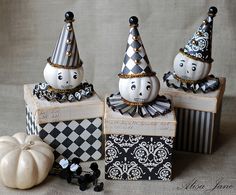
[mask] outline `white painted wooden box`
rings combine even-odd
[[[138,116],[121,115],[119,112],[115,112],[106,105],[105,106],[104,124],[105,144],[105,179],[122,180],[171,180],[172,172],[172,160],[173,138],[175,137],[176,127],[176,122],[175,115],[173,111],[163,116],[159,116],[154,118],[149,117],[145,118]]]
[[[26,106],[26,123],[27,127],[26,130],[28,134],[36,134],[40,137],[54,149],[54,152],[56,161],[60,160],[63,157],[69,159],[76,157],[79,157],[82,161],[97,160],[102,156],[102,120],[104,108],[104,104],[95,93],[92,97],[81,101],[60,103],[56,101],[54,102],[50,102],[44,99],[39,99],[32,94],[33,90],[34,84],[24,85],[24,98]]]
[[[221,110],[222,104],[222,100],[225,88],[226,78],[220,78],[220,88],[215,91],[207,93],[198,93],[186,92],[182,90],[172,88],[164,87],[161,92],[172,97],[172,101],[174,105],[176,113],[177,125],[176,139],[175,144],[175,149],[183,151],[210,154],[214,151],[214,147],[215,143],[220,127]]]

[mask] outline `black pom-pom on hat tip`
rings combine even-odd
[[[138,18],[136,16],[132,16],[129,18],[129,22],[131,26],[138,26]]]
[[[216,7],[213,6],[209,8],[208,15],[214,17],[216,16],[214,15],[216,15],[218,11]]]
[[[72,21],[74,19],[74,15],[73,12],[69,11],[65,13],[65,20],[70,21]]]

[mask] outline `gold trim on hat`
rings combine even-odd
[[[151,72],[149,73],[144,73],[130,74],[121,74],[123,73],[118,74],[118,77],[121,78],[134,78],[147,77],[154,76],[157,74],[155,72]]]
[[[132,38],[135,42],[136,41],[140,39],[140,36],[132,36]]]
[[[75,21],[74,19],[70,20],[66,20],[65,18],[64,22],[69,23],[71,23]]]
[[[68,57],[71,57],[72,53],[69,51],[67,51],[66,54]]]
[[[129,24],[130,28],[134,27],[138,27],[140,25],[138,24],[130,24],[130,26]]]
[[[197,35],[202,36],[202,33],[199,31],[196,32]]]
[[[61,65],[59,64],[55,64],[51,62],[51,58],[50,56],[47,60],[48,63],[52,66],[57,68],[70,69],[76,69],[82,66],[82,64],[78,64],[76,67],[72,66]],[[80,61],[81,63],[81,60]]]
[[[68,31],[72,31],[73,30],[71,26],[67,26],[66,29]]]
[[[133,48],[134,53],[135,52],[138,52],[142,49],[140,48]]]
[[[188,57],[194,60],[200,61],[203,62],[211,63],[215,60],[212,59],[206,60],[199,58],[195,56],[193,56],[187,53],[185,53],[183,48],[181,48],[180,47],[179,52]]]
[[[72,42],[72,40],[68,39],[66,41],[67,44],[71,44]]]

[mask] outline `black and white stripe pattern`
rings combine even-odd
[[[66,68],[76,68],[81,66],[82,65],[82,61],[80,59],[79,52],[77,46],[76,39],[73,27],[72,22],[66,22],[64,26],[61,33],[53,52],[52,56],[50,60],[52,64],[63,66]]]
[[[37,123],[36,125],[35,118],[30,110],[27,104],[26,106],[26,130],[27,134],[32,135],[38,134],[40,129],[40,127]]]
[[[135,114],[139,114],[142,117],[148,116],[155,117],[160,115],[164,115],[170,112],[171,110],[171,103],[169,99],[168,99],[164,96],[159,96],[153,101],[143,105],[144,106],[136,105],[129,105],[124,102],[119,92],[118,94],[113,94],[109,97],[107,99],[107,105],[113,109],[115,111],[119,111],[122,115],[124,114],[128,114],[133,117]]]
[[[136,26],[132,26],[130,29],[129,33],[127,46],[125,55],[122,67],[121,74],[125,74],[128,75],[133,74],[152,73],[152,71],[146,52],[144,47],[138,30]]]
[[[177,150],[192,152],[209,154],[213,152],[213,147],[215,139],[219,129],[220,121],[220,111],[218,111],[218,113],[207,112],[187,109],[180,108],[176,108],[177,128],[176,132],[177,132],[175,145]]]
[[[196,93],[200,91],[204,93],[208,93],[208,92],[217,90],[220,86],[220,82],[218,77],[217,79],[214,75],[210,75],[205,79],[198,81],[195,83],[186,83],[179,80],[175,78],[175,73],[171,72],[169,72],[164,74],[163,79],[166,83],[168,87],[172,87],[176,89],[182,89],[185,91],[191,91],[194,93]]]

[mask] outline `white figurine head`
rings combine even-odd
[[[46,82],[52,87],[56,89],[72,89],[76,87],[82,82],[83,78],[83,72],[84,74],[83,68],[82,66],[78,68],[70,69],[61,68],[55,67],[47,63],[45,68],[44,71],[44,77]]]
[[[175,56],[174,63],[173,67],[176,75],[181,78],[183,79],[196,81],[199,80],[203,79],[207,77],[211,69],[211,63],[203,62],[189,57],[180,52]]]
[[[152,77],[147,77],[127,78],[120,78],[119,81],[119,90],[122,97],[126,100],[130,102],[144,103],[153,101],[158,95],[159,94],[160,84],[158,79],[156,76],[150,76]]]

